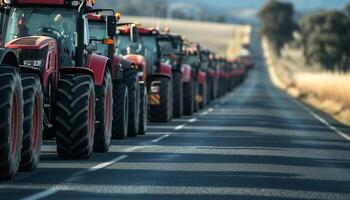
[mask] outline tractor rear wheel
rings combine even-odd
[[[31,171],[35,169],[39,163],[40,157],[41,146],[43,129],[43,115],[44,117],[43,108],[43,93],[41,84],[39,79],[37,76],[30,74],[22,74],[22,82],[23,92],[24,106],[23,111],[24,109],[23,136],[23,140],[21,156],[20,169],[23,171]]]
[[[113,108],[113,119],[112,134],[112,138],[115,139],[124,139],[127,137],[128,131],[128,124],[129,102],[129,98],[127,86],[125,84],[115,81],[113,84],[113,97],[114,101]]]
[[[22,91],[21,78],[17,70],[10,67],[6,67],[0,66],[0,102],[1,100],[0,109],[0,127],[1,125],[0,134],[0,144],[1,148],[0,155],[0,180],[13,180],[18,170],[21,156],[22,141],[23,131],[23,100]]]
[[[183,91],[182,74],[179,72],[173,72],[173,117],[178,118],[180,118],[183,114]]]
[[[96,87],[95,92],[96,90],[96,121],[98,122],[96,125],[94,139],[94,152],[103,153],[108,151],[110,145],[112,128],[112,121],[113,91],[113,86],[111,76],[109,69],[106,69],[104,74],[103,81],[102,85]]]
[[[58,84],[57,101],[57,108],[55,126],[56,124],[56,134],[57,150],[58,156],[67,159],[82,159],[89,158],[92,152],[93,148],[95,125],[95,96],[94,83],[92,77],[89,75],[75,74],[77,75],[69,74],[62,74]]]
[[[140,113],[139,130],[139,135],[143,135],[146,133],[147,127],[147,116],[148,106],[147,89],[145,84],[142,84],[140,90]]]
[[[129,98],[129,116],[128,123],[129,121],[128,130],[128,135],[129,137],[133,137],[137,136],[139,127],[139,121],[140,113],[139,115],[140,109],[140,85],[139,83],[137,71],[128,69],[130,70],[126,70],[125,77],[128,88]]]
[[[172,117],[173,110],[172,105],[173,107],[172,97],[173,99],[172,90],[172,83],[170,78],[162,77],[159,78],[160,83],[159,92],[159,105],[151,105],[149,111],[150,122],[167,122],[171,121]]]
[[[190,82],[184,83],[184,88],[183,103],[184,101],[183,108],[183,114],[189,116],[191,116],[193,113],[194,104],[193,106],[194,100],[193,102],[194,96],[194,92],[193,88],[194,82],[191,80]]]

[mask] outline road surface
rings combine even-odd
[[[90,160],[66,161],[56,158],[54,142],[46,141],[38,170],[30,173],[19,173],[15,181],[0,183],[0,199],[66,199],[78,198],[83,199],[238,199],[278,200],[283,199],[350,199],[350,142],[346,137],[350,130],[341,126],[322,114],[300,104],[273,87],[269,80],[257,40],[255,37],[253,42],[256,67],[249,75],[245,82],[223,98],[216,101],[196,116],[175,120],[168,124],[151,124],[147,135],[122,141],[114,141],[108,154],[94,154]]]

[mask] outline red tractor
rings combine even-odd
[[[4,15],[2,27],[4,31],[2,41],[6,48],[0,51],[2,77],[1,81],[3,86],[0,90],[2,102],[10,101],[1,108],[3,118],[0,124],[5,125],[1,129],[3,137],[0,142],[2,146],[6,147],[1,150],[0,161],[0,175],[5,178],[12,178],[16,174],[19,164],[22,170],[31,170],[38,166],[43,126],[45,136],[53,133],[56,138],[57,152],[60,157],[72,159],[89,158],[93,150],[100,152],[107,151],[110,139],[112,118],[111,113],[113,102],[112,95],[111,62],[108,58],[93,53],[93,48],[89,43],[89,35],[87,14],[92,12],[93,1],[81,0],[53,0],[49,1],[37,0],[18,0],[14,1],[4,1],[3,13]],[[108,35],[112,36],[116,33],[112,28],[116,22],[114,17],[108,19]],[[22,79],[24,107],[22,112],[22,92],[18,83]],[[95,104],[103,108],[95,110]],[[23,138],[21,130],[22,119],[23,121]],[[5,121],[10,115],[11,123]],[[17,78],[21,71],[21,79]]]
[[[160,49],[158,41],[159,31],[154,29],[150,29],[131,23],[127,23],[123,24],[119,24],[124,27],[119,29],[119,33],[117,43],[117,53],[136,64],[140,75],[140,79],[145,82],[149,97],[149,106],[148,117],[151,122],[168,122],[172,119],[173,113],[173,106],[172,65],[162,62],[162,53]]]
[[[119,38],[113,37],[108,37],[106,28],[107,22],[107,16],[114,16],[114,11],[109,9],[96,10],[96,13],[88,15],[91,36],[89,41],[94,42],[97,52],[108,57],[112,62],[112,77],[114,89],[113,92],[114,101],[113,114],[114,118],[113,122],[112,131],[113,138],[122,139],[127,136],[137,136],[137,134],[145,134],[147,127],[147,89],[145,86],[144,81],[139,78],[137,66],[133,63],[138,61],[136,60],[130,59],[132,62],[116,54],[116,40]],[[119,20],[119,14],[117,14],[117,20]]]
[[[192,104],[185,100],[185,96],[191,96],[187,94],[184,94],[184,106],[188,105],[192,105],[193,107],[193,112],[197,112],[199,108],[199,104],[201,103],[202,104],[204,99],[206,99],[206,90],[203,88],[206,88],[206,73],[201,66],[201,47],[199,44],[187,42],[185,44],[185,50],[186,54],[185,59],[185,63],[186,63],[191,66],[192,72],[190,77],[193,83],[193,93],[192,91],[193,96],[193,100]],[[186,109],[185,106],[184,109]]]
[[[193,101],[194,97],[193,92],[193,87],[194,82],[191,78],[192,70],[191,66],[186,63],[186,59],[185,42],[182,36],[177,34],[171,34],[169,32],[158,35],[158,42],[160,49],[162,53],[162,61],[171,65],[172,67],[173,93],[173,116],[177,118],[181,117],[183,115],[193,115]]]

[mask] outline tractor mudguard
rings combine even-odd
[[[216,72],[212,69],[208,69],[208,71],[207,76],[210,77],[216,77]]]
[[[200,85],[204,85],[206,81],[206,73],[202,71],[201,70],[198,74],[198,82]]]
[[[191,65],[186,64],[182,64],[181,68],[182,76],[182,82],[185,82],[186,83],[191,81],[192,71],[191,67],[189,66]]]
[[[0,65],[3,66],[11,66],[16,67],[19,71],[19,61],[15,53],[12,49],[4,48],[0,48]]]
[[[136,67],[138,71],[139,72],[141,73],[140,77],[141,81],[145,81],[147,78],[147,73],[146,60],[144,56],[135,54],[130,54],[125,56],[124,55],[124,60],[125,59],[133,63]]]
[[[103,56],[95,54],[90,54],[87,59],[86,65],[86,69],[87,68],[92,70],[95,83],[95,85],[99,86],[102,85],[104,74],[107,67],[111,69],[111,60]]]
[[[162,74],[167,75],[171,77],[172,75],[172,66],[168,64],[164,63],[161,63],[160,70],[160,74]]]

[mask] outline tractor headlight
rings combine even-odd
[[[32,67],[41,67],[43,63],[43,61],[41,60],[24,60],[23,63],[24,65]]]
[[[150,91],[151,89],[151,93],[159,93],[160,91],[160,87],[155,85],[153,86],[151,86]]]

